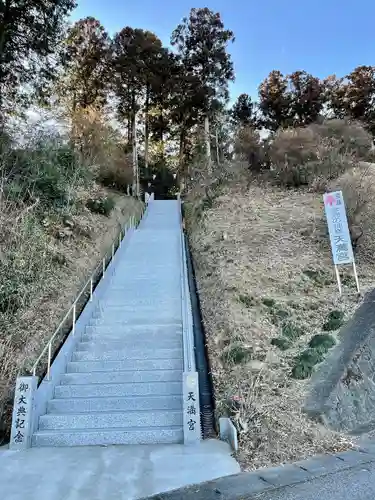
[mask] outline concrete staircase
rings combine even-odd
[[[139,227],[134,233],[124,252],[119,251],[110,282],[67,365],[67,369],[54,389],[54,398],[48,402],[47,413],[39,418],[39,426],[32,439],[32,446],[57,446],[177,443],[183,442],[183,340],[181,286],[181,241],[180,210],[179,201],[152,201]]]

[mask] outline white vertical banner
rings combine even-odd
[[[323,198],[328,227],[334,266],[340,294],[342,293],[342,290],[338,265],[352,264],[358,292],[360,291],[359,284],[350,235],[345,206],[342,191],[334,191],[336,192],[325,193]]]

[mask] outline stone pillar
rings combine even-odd
[[[34,429],[33,428],[33,421],[34,399],[37,388],[38,381],[38,377],[28,376],[30,377],[17,377],[12,419],[11,436],[9,448],[13,450],[22,450],[31,447],[31,440]]]
[[[183,377],[183,422],[184,444],[193,444],[201,441],[201,420],[199,398],[198,372],[184,372]]]

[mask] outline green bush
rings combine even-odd
[[[312,375],[313,371],[313,365],[299,363],[292,367],[292,376],[293,378],[301,380],[309,378]]]
[[[267,307],[271,308],[275,306],[275,300],[271,298],[262,298],[262,303]]]
[[[70,214],[76,203],[76,193],[79,187],[87,185],[91,178],[89,171],[80,161],[72,145],[60,136],[52,136],[44,131],[36,130],[30,135],[26,134],[24,145],[18,147],[10,141],[4,141],[0,135],[0,173],[2,180],[2,189],[0,219],[2,246],[0,253],[0,320],[6,323],[10,317],[29,304],[30,300],[39,292],[43,280],[54,272],[58,258],[51,249],[49,238],[41,221],[52,217],[61,222],[62,213]]]
[[[247,307],[249,308],[255,305],[256,303],[254,297],[247,295],[240,295],[239,297],[239,301]]]
[[[298,379],[305,379],[311,376],[315,365],[323,361],[324,357],[322,353],[317,350],[318,349],[309,348],[296,357],[294,365],[292,369],[292,377]]]
[[[309,343],[309,347],[315,349],[319,352],[323,354],[325,353],[336,344],[335,340],[331,335],[327,334],[318,334],[320,335],[315,335],[310,341]]]
[[[251,358],[252,353],[251,349],[245,347],[239,343],[233,343],[223,352],[222,356],[222,360],[227,363],[234,364],[239,364],[243,363],[247,361]]]
[[[103,197],[105,198],[89,199],[86,204],[87,207],[91,212],[107,216],[108,217],[115,206],[115,202],[113,198],[109,197]]]
[[[281,350],[283,351],[287,350],[292,346],[292,342],[289,339],[281,337],[276,337],[278,338],[273,338],[271,341],[271,345],[273,345],[277,347]]]
[[[319,286],[326,286],[331,284],[332,283],[332,279],[330,275],[323,271],[321,270],[307,269],[303,271],[303,274],[313,281]]]
[[[277,306],[278,307],[272,308],[270,309],[271,319],[272,317],[272,322],[274,325],[278,325],[286,320],[290,315],[289,311],[285,309],[283,309]]]
[[[326,331],[333,331],[338,329],[343,325],[344,321],[344,312],[338,310],[334,310],[329,313],[325,322],[323,325],[323,330]]]
[[[3,176],[6,180],[4,190],[9,200],[18,203],[30,203],[38,198],[40,207],[45,208],[53,206],[61,207],[71,205],[75,198],[75,189],[80,185],[86,184],[90,179],[90,174],[87,168],[80,163],[78,157],[71,146],[64,143],[62,139],[39,136],[36,141],[23,148],[10,148],[6,151],[2,151],[0,159],[0,169]]]
[[[304,332],[302,328],[291,322],[287,322],[283,324],[282,329],[282,335],[288,338],[292,341],[298,339]]]

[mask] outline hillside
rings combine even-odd
[[[341,270],[344,292],[341,299],[338,293],[325,222],[321,194],[311,189],[287,189],[278,187],[258,176],[221,184],[206,198],[193,192],[187,202],[190,239],[195,264],[216,398],[217,416],[231,415],[239,432],[240,444],[239,459],[246,469],[256,468],[298,459],[317,453],[342,449],[350,445],[350,440],[346,435],[333,432],[303,414],[302,409],[311,373],[338,340],[337,334],[341,325],[351,316],[360,303],[350,267]],[[368,204],[361,216],[361,226],[366,230],[360,240],[356,257],[362,294],[373,288],[374,279],[374,242],[372,234],[372,204]],[[348,179],[354,179],[357,173],[352,171],[334,181],[331,187],[346,188]],[[366,171],[367,181],[373,185],[373,173]]]
[[[49,209],[42,218],[40,213],[36,218],[31,209],[18,218],[13,206],[9,212],[3,209],[1,224],[3,230],[1,245],[2,252],[1,267],[4,277],[0,291],[1,304],[0,319],[0,327],[2,334],[0,340],[0,443],[7,439],[9,430],[15,378],[18,373],[30,368],[57,327],[83,286],[106,253],[110,251],[113,242],[118,236],[120,229],[132,215],[140,216],[141,203],[118,192],[104,188],[92,182],[87,189],[81,189],[77,194],[76,210],[67,216],[55,209]],[[86,205],[92,199],[104,201],[111,200],[106,215],[99,213],[93,206],[90,211]],[[11,284],[15,289],[15,293],[11,295]]]

